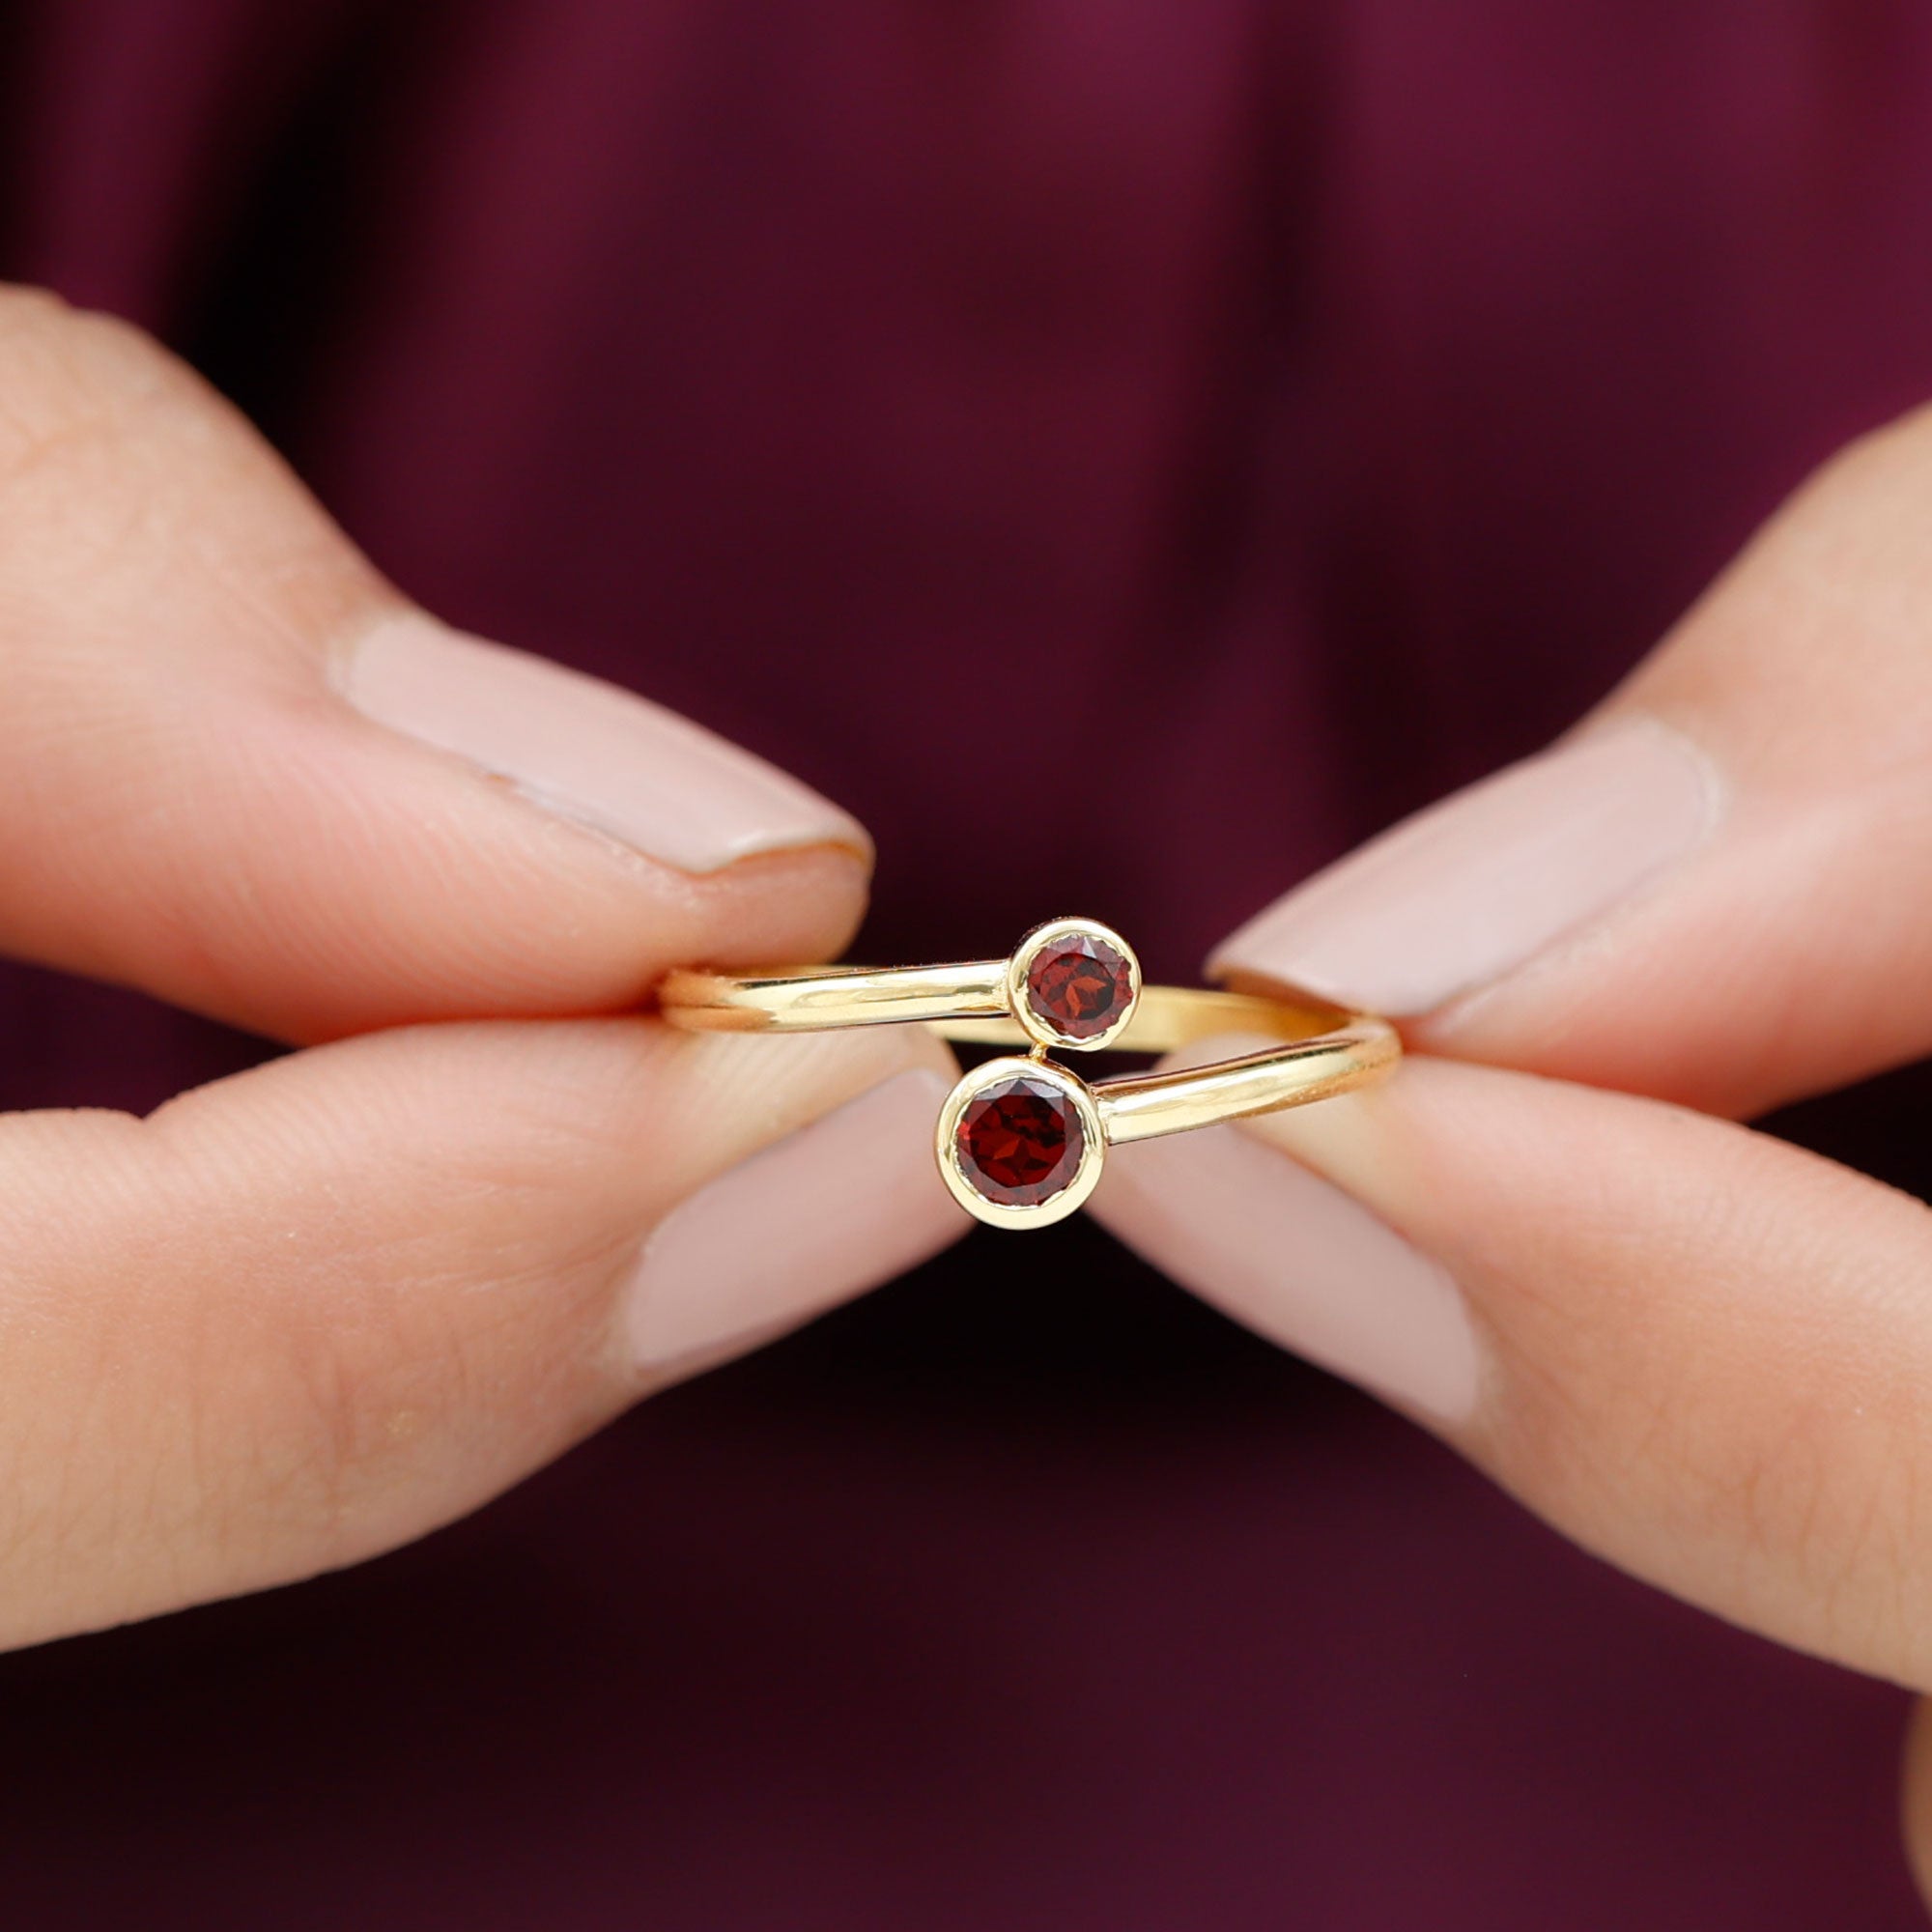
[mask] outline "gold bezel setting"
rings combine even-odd
[[[1139,1002],[1142,985],[1141,968],[1135,951],[1118,931],[1100,922],[1084,918],[1065,918],[1045,923],[1027,933],[1007,963],[1006,983],[1009,1011],[1037,1047],[1073,1051],[1099,1051],[1112,1046],[1130,1024]],[[1129,994],[1119,1013],[1098,1033],[1079,1037],[1067,1033],[1034,1008],[1030,980],[1035,961],[1050,948],[1080,938],[1095,941],[1116,952],[1127,966]]]
[[[1072,1215],[1089,1199],[1099,1179],[1107,1142],[1105,1122],[1092,1091],[1077,1075],[1050,1061],[1031,1056],[1001,1056],[970,1070],[957,1082],[943,1103],[935,1128],[935,1151],[941,1176],[952,1195],[968,1212],[988,1225],[1009,1229],[1045,1227]],[[1037,1203],[1004,1202],[984,1194],[967,1170],[960,1144],[960,1129],[968,1107],[980,1094],[1007,1081],[1023,1078],[1051,1086],[1065,1098],[1079,1119],[1083,1139],[1074,1173],[1057,1192]]]

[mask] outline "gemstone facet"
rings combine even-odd
[[[1118,949],[1093,934],[1077,933],[1043,946],[1027,966],[1026,995],[1033,1015],[1069,1041],[1096,1038],[1118,1023],[1133,998],[1133,977],[1129,961]]]
[[[1078,1173],[1086,1144],[1085,1125],[1072,1098],[1058,1083],[1036,1075],[1019,1074],[997,1080],[971,1096],[959,1119],[955,1142],[959,1166],[975,1189],[991,1202],[1012,1206],[1037,1206],[1063,1191]]]

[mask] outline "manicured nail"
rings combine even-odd
[[[932,1070],[901,1072],[742,1162],[680,1204],[651,1234],[623,1301],[625,1348],[638,1370],[648,1372],[723,1353],[733,1343],[779,1331],[895,1275],[944,1245],[968,1225],[938,1179],[932,1153],[933,1128],[949,1084]]]
[[[1466,1419],[1478,1404],[1481,1365],[1475,1332],[1460,1293],[1446,1272],[1351,1197],[1237,1126],[1230,1124],[1112,1150],[1094,1205],[1107,1227],[1168,1275],[1271,1340],[1380,1395],[1452,1424]]]
[[[381,621],[345,652],[336,668],[338,687],[351,704],[375,722],[469,761],[553,812],[587,825],[663,863],[690,872],[709,872],[754,854],[832,842],[870,856],[867,835],[849,815],[781,771],[689,721],[626,691],[539,658],[456,632],[419,613]]]
[[[1422,811],[1297,888],[1233,935],[1216,954],[1215,971],[1249,970],[1341,1002],[1398,1016],[1421,1014],[1496,979],[1594,921],[1692,851],[1709,835],[1720,809],[1721,785],[1704,754],[1685,737],[1647,719],[1615,724],[1505,770]]]

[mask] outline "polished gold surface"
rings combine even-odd
[[[685,1029],[707,1031],[819,1031],[867,1024],[923,1022],[944,1037],[965,1043],[1028,1046],[1036,1037],[1009,1013],[1006,959],[947,966],[882,969],[852,967],[796,969],[747,977],[680,969],[668,975],[659,992],[660,1009],[667,1021]],[[1342,1009],[1229,991],[1143,985],[1126,1028],[1101,1044],[1112,1051],[1167,1053],[1214,1037],[1234,1034],[1298,1041],[1327,1032],[1350,1017]]]
[[[999,960],[966,965],[888,969],[848,967],[791,969],[767,975],[744,977],[687,970],[672,971],[660,987],[659,1004],[665,1019],[685,1029],[714,1031],[816,1031],[875,1023],[930,1022],[1007,1013],[1007,961]],[[1025,1039],[1017,1024],[1008,1020],[1004,1039]]]
[[[811,1031],[883,1023],[920,1022],[952,1041],[1029,1048],[1026,1060],[997,1060],[966,1072],[943,1107],[934,1141],[940,1172],[956,1200],[980,1220],[999,1227],[1043,1226],[1072,1213],[1093,1191],[1107,1148],[1317,1101],[1382,1079],[1401,1059],[1401,1039],[1388,1022],[1310,1002],[1248,992],[1143,985],[1132,949],[1112,929],[1091,921],[1060,920],[1035,929],[1009,959],[916,968],[806,968],[751,976],[679,970],[663,982],[659,1007],[667,1022],[695,1031]],[[1023,1066],[1050,1079],[1079,1112],[1087,1134],[1077,1174],[1059,1194],[1025,1206],[987,1198],[962,1166],[957,1130],[974,1094]],[[1124,1014],[1102,1037],[1071,1040],[1028,1008],[1027,967],[1039,946],[1083,933],[1104,937],[1130,965],[1132,993]],[[1209,1065],[1088,1083],[1043,1056],[1052,1048],[1166,1054],[1213,1038],[1274,1042]]]
[[[1241,1036],[1299,1042],[1328,1033],[1352,1018],[1345,1010],[1214,989],[1143,985],[1131,1019],[1122,1033],[1103,1043],[1107,1050],[1162,1055],[1215,1037]],[[1028,1036],[1012,1018],[981,1019],[961,1017],[934,1021],[932,1030],[952,1041],[995,1045],[1026,1044]]]
[[[1102,1082],[1092,1088],[1109,1145],[1119,1145],[1317,1101],[1371,1083],[1389,1073],[1401,1058],[1400,1038],[1387,1021],[1353,1015],[1345,1026],[1288,1046],[1264,1049],[1205,1066]]]

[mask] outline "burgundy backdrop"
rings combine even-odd
[[[1606,688],[1798,476],[1841,439],[1932,391],[1932,13],[1917,0],[15,0],[5,48],[4,267],[151,325],[241,400],[387,571],[448,618],[634,684],[774,757],[862,813],[883,848],[868,952],[887,959],[982,954],[1069,906],[1120,923],[1167,976],[1299,874],[1406,808],[1536,744]],[[990,1235],[765,1355],[661,1400],[471,1521],[353,1575],[0,1661],[0,1915],[16,1926],[914,1929],[1425,1928],[1903,1928],[1919,1923],[1893,1843],[1897,1695],[1734,1634],[1577,1555],[1407,1426],[1191,1304],[1082,1225],[1016,1243]],[[0,1102],[145,1104],[263,1049],[125,995],[14,969],[0,979]],[[1925,1081],[1905,1074],[1779,1125],[1926,1192]],[[1089,801],[1058,843],[986,832],[1044,781],[993,727],[1045,712],[1070,753],[1044,781]],[[1117,798],[1105,774],[1123,749],[1151,776]]]

